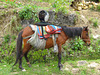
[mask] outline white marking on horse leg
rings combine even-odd
[[[27,70],[23,69],[21,70],[24,72]]]

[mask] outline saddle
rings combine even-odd
[[[42,22],[34,24],[37,25],[37,29],[38,33],[40,39],[45,39],[46,40],[49,36],[50,38],[50,35],[54,34],[61,33],[62,28],[61,27],[56,25],[56,26],[51,24],[47,22]]]
[[[41,26],[37,26],[38,35],[40,39],[45,39],[43,38],[43,34],[44,34],[44,36],[46,39],[49,38],[51,35],[53,35],[53,34],[58,34],[58,33],[61,33],[62,28],[60,26],[55,26],[55,25],[47,25],[47,26],[43,26],[43,32],[42,32],[42,29]],[[42,33],[44,33],[42,34]]]

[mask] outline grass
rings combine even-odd
[[[18,64],[13,68],[13,72],[12,69],[12,65],[14,64],[9,64],[5,62],[6,63],[0,63],[0,75],[15,75],[13,74],[20,75],[53,75],[51,74],[58,75],[73,75],[72,70],[67,70],[59,71],[58,66],[57,68],[58,61],[54,61],[50,60],[50,62],[45,62],[47,63],[43,62],[32,64],[32,67],[28,67],[28,64],[27,66],[25,59],[23,62],[23,66],[26,70],[27,71],[23,72],[18,68]],[[79,70],[79,72],[73,74],[80,75],[88,75],[95,74],[93,75],[97,74],[98,75],[98,74],[95,69],[96,68],[93,69],[89,68],[85,65],[86,66],[77,66],[77,62],[80,60],[75,61],[69,60],[69,61],[65,61],[65,63],[67,62],[67,64],[64,64],[63,62],[63,66],[66,67],[66,65],[68,65],[72,66],[71,69],[74,68],[78,68]],[[98,60],[85,60],[89,63],[96,61],[94,62],[99,63],[100,61],[100,59],[96,59]]]
[[[90,20],[91,24],[92,22],[94,27],[98,27],[98,19],[90,18],[89,22]]]
[[[98,21],[96,19],[93,23],[94,28],[95,27],[98,27]]]
[[[53,61],[55,62],[45,63],[44,62],[32,64],[32,67],[30,68],[26,65],[28,64],[23,63],[23,67],[27,70],[26,72],[22,72],[18,67],[18,65],[15,66],[13,71],[13,73],[11,68],[12,64],[2,63],[0,63],[0,75],[10,75],[16,73],[19,75],[34,75],[32,74],[41,75],[49,75],[56,74],[57,75],[62,74],[60,75],[64,74],[68,74],[68,73],[64,71],[65,72],[59,71],[59,70],[57,66],[57,61]],[[6,65],[6,66],[5,67],[5,65]]]

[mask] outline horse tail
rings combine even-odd
[[[17,64],[18,60],[20,57],[22,53],[22,42],[23,40],[22,35],[23,31],[22,31],[18,34],[17,43],[17,49],[16,47],[17,51],[17,55],[15,64],[13,66]]]

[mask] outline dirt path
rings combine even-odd
[[[100,75],[100,64],[99,61],[86,61],[86,60],[80,60],[81,61],[71,62],[71,63],[69,63],[67,62],[63,64],[64,67],[63,70],[65,70],[65,71],[70,71],[73,75],[80,75],[83,72],[83,75],[85,72],[87,72],[87,74],[90,74],[90,75]],[[84,71],[84,72],[83,71]]]

